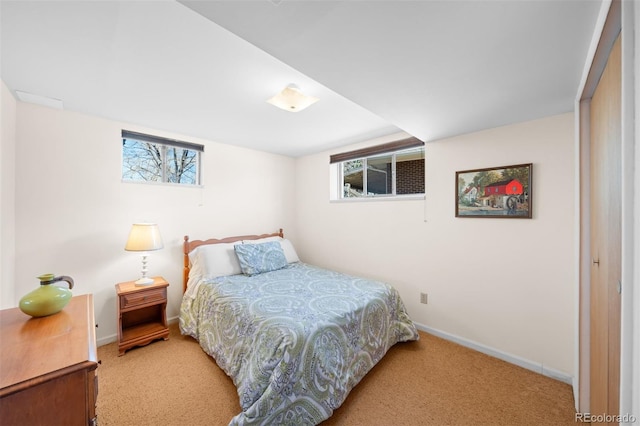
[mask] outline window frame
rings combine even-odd
[[[202,156],[204,152],[204,145],[187,142],[179,140],[161,137],[122,129],[121,134],[122,144],[126,140],[136,141],[140,143],[149,143],[159,146],[161,155],[160,163],[161,181],[125,178],[124,173],[124,165],[125,157],[123,148],[121,152],[121,180],[125,183],[132,183],[160,185],[168,185],[184,187],[202,187]],[[169,148],[178,148],[195,152],[196,156],[196,161],[195,182],[169,182],[168,161],[169,157],[168,152]]]
[[[421,199],[425,199],[425,192],[410,194],[397,194],[397,155],[420,147],[422,153],[423,161],[426,161],[425,148],[425,143],[416,138],[408,138],[357,150],[336,154],[330,156],[330,167],[336,167],[331,172],[331,176],[337,177],[335,184],[335,190],[330,191],[330,201],[343,202],[348,202],[378,200]],[[391,156],[391,193],[377,194],[367,195],[368,181],[367,171],[368,159],[380,157]],[[362,160],[362,165],[363,195],[358,197],[344,197],[344,163],[353,160]]]

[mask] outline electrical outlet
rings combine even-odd
[[[427,293],[420,293],[420,303],[425,304],[429,303],[428,302],[428,297]]]

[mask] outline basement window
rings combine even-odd
[[[410,138],[358,150],[332,155],[330,159],[337,185],[332,192],[332,200],[411,197],[424,196],[425,188],[425,166],[424,143],[416,138]]]
[[[122,181],[166,183],[188,185],[200,185],[201,165],[201,156],[204,151],[204,146],[197,144],[124,130],[122,130]]]

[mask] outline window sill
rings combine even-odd
[[[127,184],[138,184],[156,186],[182,187],[183,188],[202,188],[205,186],[201,184],[185,184],[179,183],[163,182],[130,180],[122,179],[121,182]]]
[[[345,203],[364,202],[387,201],[424,200],[426,199],[424,194],[415,194],[417,195],[393,196],[385,196],[355,197],[336,199],[329,199],[330,203]]]

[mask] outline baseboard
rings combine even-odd
[[[544,366],[543,364],[528,360],[479,343],[474,341],[417,323],[414,323],[418,329],[444,339],[461,345],[485,354],[510,363],[535,372],[573,386],[573,377],[563,372]]]
[[[418,329],[444,339],[461,345],[485,354],[535,372],[573,386],[575,390],[573,377],[563,372],[547,367],[542,364],[525,359],[458,336],[414,322]],[[117,341],[117,334],[103,337],[97,340],[97,346],[102,346]],[[179,317],[175,316],[168,319],[168,323],[172,324],[178,321]]]
[[[117,340],[117,334],[107,336],[97,339],[96,343],[98,347],[111,343],[116,342]],[[178,316],[174,316],[167,319],[167,323],[172,324],[178,322],[179,318]]]
[[[114,335],[107,336],[97,339],[97,341],[96,342],[98,347],[103,346],[107,344],[112,343],[117,341],[117,334],[112,334]]]

